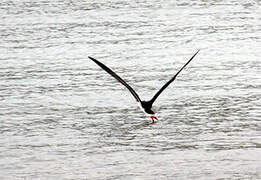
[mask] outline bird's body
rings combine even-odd
[[[149,101],[141,101],[141,106],[147,114],[156,114],[152,111],[151,107],[152,109],[152,103]]]
[[[131,87],[121,78],[114,72],[109,68],[102,63],[95,59],[91,57],[88,57],[104,70],[116,79],[121,83],[129,90],[136,100],[141,108],[144,112],[146,114],[150,115],[151,120],[152,118],[152,123],[154,123],[154,119],[157,119],[153,110],[152,111],[152,106],[155,101],[160,94],[167,88],[169,84],[175,80],[177,76],[196,55],[199,51],[197,51],[183,67],[167,82],[153,97],[151,100],[147,101],[142,101],[138,95],[133,89],[132,87]]]

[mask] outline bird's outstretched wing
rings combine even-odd
[[[196,55],[199,51],[199,49],[190,59],[175,75],[156,93],[153,98],[149,101],[151,104],[152,105],[159,95],[167,88],[169,84],[173,82],[181,71],[187,66]]]
[[[89,58],[102,68],[104,70],[116,79],[121,83],[129,90],[136,100],[137,102],[141,102],[141,101],[137,93],[121,78],[114,72],[109,68],[102,63],[95,59],[91,57],[89,57]]]

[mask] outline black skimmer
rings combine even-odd
[[[160,94],[167,88],[169,84],[173,82],[181,71],[187,66],[196,55],[199,51],[199,49],[189,60],[171,79],[155,94],[151,100],[147,101],[142,101],[138,95],[133,89],[132,87],[128,85],[125,81],[109,68],[102,63],[95,59],[91,57],[88,57],[104,70],[116,79],[126,87],[131,93],[139,104],[139,105],[141,108],[145,113],[145,114],[149,114],[151,119],[152,119],[152,123],[154,123],[154,119],[156,119],[158,120],[153,110],[151,109],[153,104]]]

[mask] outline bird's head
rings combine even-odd
[[[156,122],[154,120],[154,119],[158,120],[156,116],[155,115],[151,115],[150,118],[152,119],[152,123]]]

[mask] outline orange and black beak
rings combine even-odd
[[[151,114],[152,123],[156,122],[154,120],[154,119],[158,120],[156,116],[152,115]]]

